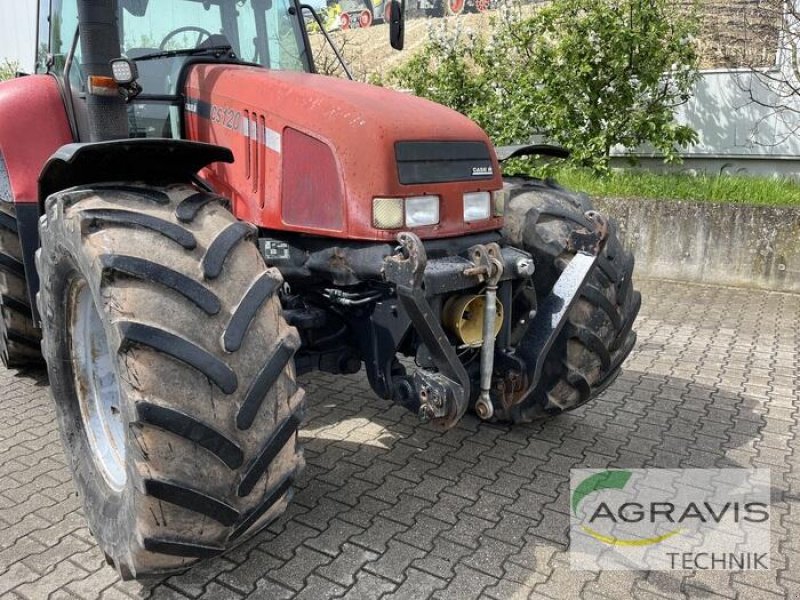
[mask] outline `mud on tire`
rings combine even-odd
[[[42,247],[36,258],[43,285],[38,300],[44,323],[44,348],[63,441],[91,530],[109,560],[125,578],[181,571],[200,559],[216,555],[257,532],[282,512],[290,498],[292,482],[304,463],[296,435],[305,408],[303,391],[296,386],[292,357],[299,343],[297,331],[285,324],[276,292],[282,282],[278,271],[266,268],[253,241],[254,227],[237,221],[226,209],[222,198],[183,185],[164,188],[122,185],[72,189],[49,198],[41,227]]]
[[[41,347],[41,333],[33,324],[31,307],[29,301],[16,218],[13,204],[0,199],[0,358],[7,368],[16,368],[42,364]]]
[[[619,374],[622,363],[633,348],[636,338],[632,326],[641,305],[641,296],[633,287],[632,277],[634,264],[633,256],[623,248],[617,234],[616,223],[609,218],[608,239],[584,290],[569,314],[569,321],[548,355],[541,379],[528,402],[515,408],[511,414],[500,415],[500,419],[516,422],[526,422],[576,408],[602,392]],[[588,196],[569,192],[552,183],[536,180],[509,178],[507,182],[514,185],[506,212],[505,239],[533,254],[536,270],[533,278],[538,300],[544,299],[574,254],[567,251],[567,240],[574,229],[592,226],[584,214],[593,208]]]

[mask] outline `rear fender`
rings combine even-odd
[[[0,199],[18,204],[38,203],[38,177],[46,161],[58,148],[73,141],[65,106],[55,78],[48,75],[34,75],[0,83],[0,167],[5,166],[5,176],[0,175],[0,194],[10,194]]]
[[[0,201],[13,202],[16,206],[16,216],[31,304],[35,308],[35,295],[39,281],[34,262],[34,254],[39,245],[38,230],[39,207],[38,198],[38,176],[47,159],[60,147],[74,141],[64,103],[55,78],[48,75],[34,75],[0,83]]]

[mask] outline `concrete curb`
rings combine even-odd
[[[622,242],[636,255],[636,274],[647,277],[746,287],[800,293],[800,208],[767,207],[669,201],[599,198],[594,201],[597,209],[618,221]]]

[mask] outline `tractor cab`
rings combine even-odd
[[[303,22],[297,15],[300,9],[295,0],[119,0],[118,23],[121,54],[135,64],[138,88],[136,98],[128,104],[129,137],[182,138],[179,114],[182,101],[182,86],[187,66],[200,63],[242,64],[283,71],[313,72],[313,63]],[[88,80],[83,63],[78,25],[77,1],[73,0],[57,0],[53,3],[51,19],[41,19],[39,36],[41,49],[38,70],[63,77],[64,94],[69,100],[73,125],[81,140],[86,139],[87,117],[85,106]],[[44,0],[40,13],[46,15],[51,2]]]

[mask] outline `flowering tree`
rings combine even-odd
[[[14,77],[14,76],[19,66],[15,63],[5,59],[0,62],[0,81]]]

